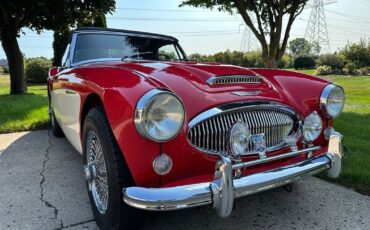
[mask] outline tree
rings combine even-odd
[[[58,31],[66,27],[65,25],[75,26],[78,20],[84,18],[91,18],[98,14],[104,14],[114,10],[115,4],[115,0],[86,0],[82,1],[70,0],[14,0],[10,1],[6,0],[0,0],[0,37],[4,51],[7,57],[9,64],[9,68],[11,83],[11,94],[25,93],[27,89],[24,71],[22,54],[19,47],[17,40],[21,32],[22,28],[28,28],[40,32],[44,29]]]
[[[53,41],[53,49],[54,53],[53,62],[53,66],[60,66],[65,50],[72,32],[70,28],[70,25],[66,24],[63,28],[61,26],[59,30],[55,30],[53,36],[54,40]],[[99,14],[99,12],[91,18],[85,18],[77,19],[77,27],[81,26],[90,27],[107,27],[105,14],[100,12]]]
[[[228,12],[232,14],[236,12],[240,14],[246,24],[254,34],[261,45],[262,49],[262,56],[265,66],[275,68],[283,56],[288,43],[289,35],[292,25],[297,16],[301,13],[308,0],[184,0],[180,6],[188,5],[196,7],[202,7],[212,9],[216,8],[220,11]],[[255,15],[257,22],[256,26],[253,22],[249,13]],[[288,15],[286,24],[284,26],[283,17]]]
[[[52,46],[53,46],[53,51],[54,53],[52,61],[53,66],[61,66],[62,58],[72,32],[68,26],[65,28],[63,28],[58,31],[54,31],[53,38],[54,38]]]
[[[288,48],[292,56],[295,57],[303,55],[310,55],[312,51],[313,47],[313,45],[308,41],[304,38],[298,38],[294,39],[289,42],[289,46]]]
[[[345,59],[351,62],[359,68],[363,67],[367,67],[370,66],[370,42],[366,42],[366,41],[362,39],[357,43],[349,43],[341,50],[341,54],[345,57]]]

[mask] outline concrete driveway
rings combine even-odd
[[[98,229],[92,215],[81,168],[81,157],[64,138],[55,138],[47,131],[36,131],[19,133],[0,135],[0,229]],[[314,178],[307,178],[293,185],[293,191],[289,193],[281,188],[239,199],[236,204],[236,208],[231,217],[222,220],[216,216],[212,209],[205,207],[174,212],[158,213],[151,213],[142,229],[308,229],[370,229],[370,198],[339,186]]]

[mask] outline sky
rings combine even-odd
[[[181,45],[187,54],[195,53],[206,54],[211,54],[229,49],[230,50],[240,50],[244,29],[244,24],[240,16],[207,9],[188,7],[179,8],[180,0],[116,0],[116,11],[111,15],[107,14],[107,21],[108,27],[166,34],[174,36],[179,39]],[[336,51],[347,44],[347,42],[358,42],[361,38],[370,40],[370,0],[339,0],[324,6],[330,44],[330,49],[332,52]],[[53,57],[52,44],[52,31],[44,31],[39,35],[35,32],[28,29],[23,29],[24,34],[18,39],[21,50],[27,57],[37,57],[41,56],[49,58]],[[311,10],[308,6],[296,20],[293,25],[290,35],[290,39],[304,36]],[[251,48],[256,47],[258,43],[253,39],[251,39]],[[5,58],[4,52],[0,48],[0,59]],[[326,0],[326,2],[333,2],[333,0]]]

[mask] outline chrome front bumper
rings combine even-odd
[[[305,154],[309,157],[313,151],[320,149],[320,147],[312,147],[272,157],[254,161],[236,164],[232,164],[229,158],[221,156],[221,160],[217,162],[215,172],[214,181],[167,188],[153,188],[133,187],[123,188],[123,198],[125,203],[134,207],[147,210],[157,210],[161,211],[168,210],[173,210],[212,204],[219,216],[226,217],[230,215],[233,207],[234,199],[240,197],[252,194],[288,184],[305,176],[314,175],[327,170],[327,176],[334,178],[338,177],[341,171],[342,144],[341,143],[342,135],[334,131],[330,134],[329,141],[328,152],[317,157],[307,159],[302,162],[267,171],[233,179],[233,171],[250,166],[264,163],[275,160],[281,159],[298,155]]]

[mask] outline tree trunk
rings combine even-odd
[[[10,94],[24,94],[27,90],[26,80],[24,72],[24,68],[23,57],[18,44],[17,39],[16,33],[8,32],[10,31],[3,30],[1,40],[4,51],[7,57],[9,68],[10,77],[11,85]]]
[[[281,60],[276,60],[277,57],[275,56],[271,56],[271,53],[267,53],[264,55],[263,53],[262,58],[262,59],[264,63],[264,66],[267,68],[277,68],[277,63]]]
[[[264,62],[266,68],[277,68],[277,62],[274,57],[268,57]]]

